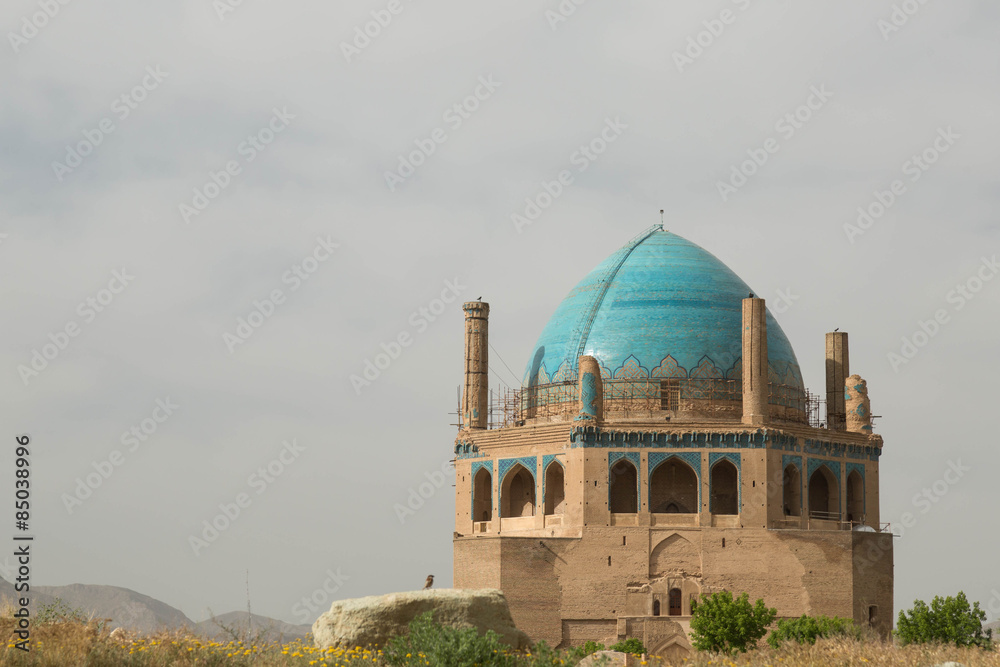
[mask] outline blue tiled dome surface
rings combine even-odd
[[[714,255],[688,240],[656,227],[633,240],[595,268],[563,300],[540,335],[525,373],[525,386],[576,379],[578,357],[583,353],[598,358],[605,378],[679,377],[740,379],[742,300],[752,292],[750,287]],[[770,382],[803,390],[802,377],[794,351],[777,322],[769,311],[767,317]]]

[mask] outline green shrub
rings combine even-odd
[[[814,644],[818,638],[825,638],[837,636],[846,636],[861,640],[862,634],[860,628],[855,625],[853,620],[839,617],[829,617],[823,616],[813,617],[804,614],[801,618],[780,620],[767,639],[768,644],[774,648],[778,648],[783,641],[795,641],[800,644]]]
[[[692,615],[690,625],[692,631],[693,645],[697,650],[718,652],[731,655],[751,649],[767,632],[767,628],[774,620],[777,614],[777,609],[766,607],[762,599],[758,599],[754,605],[750,604],[748,594],[744,593],[735,600],[729,591],[720,591],[711,596],[701,595],[701,601],[691,601]]]
[[[34,623],[37,625],[45,625],[57,623],[76,623],[87,624],[90,620],[90,616],[83,610],[79,608],[72,608],[63,602],[61,598],[56,598],[52,603],[41,605],[35,617]]]
[[[983,630],[982,624],[986,619],[985,611],[980,609],[978,601],[971,607],[964,593],[960,591],[956,597],[942,598],[936,595],[930,606],[920,600],[915,600],[914,605],[909,611],[899,611],[896,634],[903,645],[914,643],[950,643],[959,646],[979,646],[985,648],[992,648],[992,630]]]
[[[596,652],[606,650],[606,646],[603,644],[588,640],[581,646],[570,649],[570,656],[576,659],[581,659]]]
[[[632,654],[637,656],[641,656],[647,653],[646,649],[640,640],[636,638],[630,638],[612,645],[610,649],[612,651],[627,653]]]
[[[413,620],[409,625],[408,635],[392,638],[384,648],[383,655],[386,661],[395,667],[425,666],[428,662],[432,665],[478,665],[482,667],[513,667],[517,662],[516,656],[512,654],[510,647],[501,642],[499,635],[491,630],[481,636],[475,628],[456,628],[435,622],[431,612],[426,612]]]

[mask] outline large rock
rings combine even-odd
[[[319,617],[312,627],[315,643],[319,648],[338,647],[345,648],[383,646],[390,638],[407,633],[409,624],[417,615],[433,610],[435,621],[457,627],[476,627],[482,635],[489,630],[496,632],[503,642],[517,649],[530,647],[529,637],[514,625],[507,602],[501,591],[494,589],[439,589],[365,597],[334,602],[330,610]]]

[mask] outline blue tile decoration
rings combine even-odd
[[[820,467],[825,465],[834,475],[837,480],[839,489],[841,482],[841,470],[842,464],[839,462],[820,460],[822,459],[809,458],[808,463],[808,467],[807,480],[811,478],[814,472]]]
[[[471,476],[474,478],[477,473],[479,469],[484,468],[489,472],[492,477],[494,469],[493,460],[487,460],[485,461],[476,461],[472,463],[471,472]]]
[[[499,482],[502,483],[505,476],[516,464],[522,464],[535,480],[536,476],[537,457],[523,457],[519,458],[499,459]]]
[[[638,474],[640,467],[640,456],[638,452],[609,452],[608,456],[609,464],[609,469],[614,466],[614,464],[623,459],[626,459],[633,463]]]
[[[802,471],[802,456],[787,455],[783,455],[782,458],[782,471],[790,464],[794,464],[798,470],[801,477]]]
[[[474,509],[475,511],[475,485],[474,481],[476,475],[480,469],[485,469],[491,474],[491,488],[493,485],[493,459],[485,461],[476,461],[472,463],[471,469],[471,473],[469,482],[472,490],[470,494],[470,515],[475,521]],[[491,509],[491,513],[495,513],[496,509],[496,494],[491,492],[493,497],[493,501]]]
[[[717,461],[724,459],[730,461],[736,466],[737,470],[740,470],[741,466],[741,456],[736,453],[717,453],[713,452],[709,454],[709,468],[713,467]]]
[[[701,452],[650,452],[648,456],[648,471],[650,480],[654,471],[660,465],[671,458],[677,458],[687,464],[694,470],[698,483],[698,498],[699,507],[700,509],[702,500],[701,467]],[[648,508],[648,497],[646,505]]]
[[[550,383],[556,377],[572,379],[580,354],[595,356],[608,371],[606,377],[735,377],[741,357],[742,301],[752,291],[732,270],[706,250],[656,225],[607,258],[576,285],[555,311],[539,337],[523,380],[526,386]],[[778,322],[768,313],[767,318],[770,379],[803,390],[802,378],[796,356]]]
[[[658,466],[670,458],[676,457],[689,465],[700,479],[701,469],[701,452],[651,452],[648,457],[648,465],[650,478]]]
[[[597,379],[593,373],[586,372],[580,380],[581,384],[581,401],[580,412],[575,420],[592,420],[597,418],[598,411],[599,407],[598,402],[603,399],[598,396],[597,385]]]
[[[480,452],[479,448],[475,444],[461,440],[459,440],[455,446],[455,454],[457,460],[477,458],[486,456],[486,454]]]

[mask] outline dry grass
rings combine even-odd
[[[44,667],[244,667],[384,666],[380,653],[360,649],[324,651],[300,642],[283,645],[248,646],[238,642],[218,642],[206,641],[181,632],[143,638],[114,638],[96,623],[55,623],[32,628],[32,645],[29,653],[15,649],[11,635],[14,625],[7,613],[0,620],[0,666]],[[821,640],[814,646],[786,645],[778,650],[766,648],[732,658],[707,654],[699,654],[681,664],[691,667],[773,667],[840,666],[891,667],[903,666],[926,667],[953,660],[969,667],[1000,667],[1000,650],[986,651],[980,649],[922,645],[903,647],[876,641]],[[648,665],[667,665],[653,658]],[[525,665],[533,661],[525,655]]]
[[[817,645],[801,645],[787,643],[777,650],[765,648],[732,658],[706,654],[700,654],[680,664],[690,667],[779,667],[832,667],[836,666],[891,667],[911,666],[928,667],[950,661],[958,662],[969,667],[1000,667],[1000,646],[991,651],[975,648],[959,648],[952,646],[930,645],[914,645],[900,647],[888,642],[870,641],[860,642],[840,639],[818,640]]]

